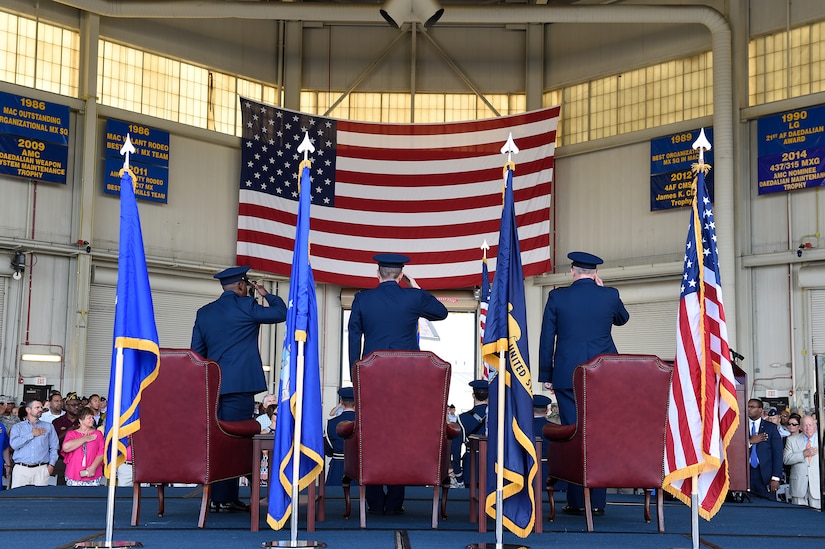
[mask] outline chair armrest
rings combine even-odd
[[[260,423],[257,420],[251,419],[250,420],[236,421],[230,421],[218,420],[219,427],[226,433],[230,435],[246,437],[251,437],[260,433],[261,429]]]
[[[448,439],[453,439],[457,437],[461,434],[461,430],[458,424],[454,422],[446,422],[446,428],[445,432]]]
[[[549,423],[542,427],[542,434],[544,438],[553,441],[559,441],[570,440],[575,434],[577,430],[577,424],[560,425]]]
[[[340,421],[336,427],[336,432],[341,438],[346,439],[351,438],[354,432],[355,425],[355,421]]]

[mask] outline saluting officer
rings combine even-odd
[[[378,254],[373,257],[378,264],[377,273],[379,284],[376,288],[361,291],[355,296],[348,325],[349,339],[349,359],[351,371],[356,361],[376,350],[419,350],[418,335],[418,320],[424,318],[432,321],[445,319],[448,314],[446,307],[431,294],[421,289],[413,278],[403,273],[403,266],[411,260],[401,254]],[[399,514],[403,512],[404,486],[388,486],[385,494],[382,486],[366,486],[366,498],[370,513],[376,514]],[[404,289],[400,284],[402,280],[410,287]]]
[[[213,360],[219,364],[221,372],[221,383],[218,407],[218,418],[227,421],[252,420],[254,413],[254,395],[267,389],[258,342],[260,325],[286,321],[286,306],[281,297],[269,294],[264,287],[249,280],[246,276],[250,266],[230,267],[213,276],[222,284],[223,292],[219,298],[198,310],[192,336],[191,348],[202,356]],[[215,482],[212,488],[210,511],[248,511],[248,505],[238,499],[238,479]],[[261,306],[254,298],[247,295],[250,285],[268,302],[268,307]]]

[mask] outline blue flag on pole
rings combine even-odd
[[[305,160],[301,166],[300,194],[294,250],[291,271],[289,299],[278,396],[279,402],[276,425],[273,456],[270,462],[273,473],[270,478],[270,485],[267,522],[273,530],[282,528],[291,514],[293,478],[294,437],[298,399],[302,404],[298,487],[303,489],[316,479],[322,470],[324,455],[322,408],[318,343],[318,319],[314,278],[309,258],[310,190],[310,166]],[[303,374],[301,394],[297,394],[298,387],[299,341],[303,342]]]
[[[113,420],[116,412],[111,407],[106,415],[106,433],[105,472],[107,477],[113,478],[116,467],[125,462],[128,436],[140,429],[140,407],[141,393],[158,375],[160,360],[158,337],[146,264],[139,215],[133,188],[135,178],[130,170],[124,168],[121,172],[120,195],[120,222],[117,291],[116,298],[113,351],[108,398],[109,406],[115,407],[115,391],[121,390],[121,399],[116,463],[113,471],[110,464]],[[120,387],[116,387],[116,372],[118,356],[118,349],[122,349],[122,382]]]
[[[533,481],[538,471],[533,436],[532,382],[529,361],[524,283],[514,204],[513,172],[509,163],[506,168],[504,202],[500,230],[496,268],[489,305],[482,353],[486,362],[492,365],[499,365],[499,352],[505,352],[504,366],[490,379],[488,417],[488,467],[486,513],[496,518],[496,467],[499,428],[504,432],[502,525],[519,537],[527,537],[533,529],[535,520],[535,497]],[[499,385],[503,372],[505,381],[504,400],[499,402]],[[498,410],[501,405],[504,409],[504,423],[498,426]]]

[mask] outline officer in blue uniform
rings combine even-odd
[[[457,482],[469,482],[472,480],[465,477],[464,472],[469,473],[470,452],[469,437],[472,435],[487,435],[487,415],[489,392],[489,382],[485,380],[474,380],[468,383],[472,389],[474,405],[472,409],[459,415],[459,423],[462,432],[461,440],[465,443],[466,447],[463,457],[461,467],[458,471],[455,471]],[[452,441],[454,445],[458,437]],[[473,482],[477,482],[477,479],[472,479]]]
[[[610,333],[613,325],[621,326],[628,322],[629,316],[616,288],[604,287],[598,272],[598,266],[604,262],[601,258],[587,252],[570,252],[567,257],[572,260],[571,272],[574,280],[570,286],[556,289],[550,292],[543,315],[539,353],[539,382],[545,382],[545,387],[553,389],[558,401],[561,424],[573,424],[577,421],[573,387],[573,372],[576,366],[583,363],[600,354],[618,353]],[[570,484],[567,491],[568,503],[562,512],[578,515],[584,514],[584,499],[582,486]],[[606,502],[606,489],[592,489],[591,502],[595,515],[603,515]]]
[[[218,362],[221,370],[221,384],[218,407],[218,419],[230,421],[252,419],[254,414],[254,395],[267,389],[258,343],[260,325],[282,322],[286,320],[286,305],[280,297],[269,294],[265,288],[247,279],[248,266],[231,267],[213,276],[221,282],[223,292],[217,300],[206,305],[197,311],[191,344],[191,348],[202,356]],[[212,484],[210,507],[211,511],[248,511],[248,505],[238,500],[238,482],[236,478]],[[270,306],[264,307],[246,293],[251,285]]]
[[[340,406],[344,409],[338,416],[334,417],[328,421],[326,431],[326,442],[325,446],[327,455],[331,457],[326,482],[326,486],[341,486],[344,473],[344,439],[339,436],[336,431],[337,425],[343,421],[355,421],[354,400],[354,391],[353,387],[342,387],[338,392],[340,399]]]
[[[442,320],[448,316],[447,308],[432,295],[419,287],[415,280],[402,272],[404,265],[410,261],[408,257],[398,254],[379,254],[373,257],[378,264],[377,273],[379,284],[376,288],[359,292],[354,299],[348,326],[349,338],[348,342],[350,369],[361,358],[376,350],[419,350],[418,335],[418,320],[422,317],[431,321]],[[366,498],[370,512],[376,514],[399,514],[403,512],[404,486],[388,486],[385,494],[382,486],[366,486]],[[399,284],[402,280],[410,287],[404,288]]]
[[[534,416],[533,420],[534,432],[534,436],[542,438],[542,452],[541,456],[537,456],[540,460],[542,464],[541,480],[544,484],[548,477],[548,467],[547,460],[549,440],[542,436],[542,432],[544,425],[548,424],[547,413],[547,407],[552,404],[552,400],[544,395],[538,394],[533,396],[533,406]]]

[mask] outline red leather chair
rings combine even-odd
[[[449,486],[449,440],[461,432],[453,425],[445,422],[451,372],[450,365],[431,352],[411,351],[376,351],[354,364],[353,379],[356,407],[356,422],[341,422],[336,430],[345,439],[344,458],[344,491],[346,507],[345,518],[350,516],[349,478],[360,483],[360,526],[366,528],[365,485],[433,485],[432,527],[437,529],[437,520],[439,487],[442,486],[441,509],[442,518],[446,518],[446,503]],[[391,427],[404,425],[403,434]]]
[[[586,520],[588,531],[594,531],[590,499],[590,488],[645,488],[645,521],[650,522],[650,489],[657,489],[657,515],[659,532],[664,532],[663,501],[664,456],[672,367],[652,355],[601,355],[575,368],[573,380],[578,422],[574,425],[545,425],[542,434],[550,441],[547,458],[550,481],[547,486],[551,507],[550,521],[554,520],[553,478],[584,486]]]
[[[260,424],[255,420],[227,422],[217,420],[217,409],[221,375],[218,363],[202,357],[190,349],[161,349],[161,359],[158,377],[142,392],[140,407],[140,429],[131,437],[133,466],[133,493],[132,526],[136,526],[139,520],[141,499],[140,483],[157,484],[159,505],[158,517],[164,515],[164,485],[170,483],[190,483],[204,485],[198,527],[205,527],[210,497],[210,483],[247,475],[252,473],[252,436],[260,432]],[[187,405],[184,410],[180,406],[182,400]]]

